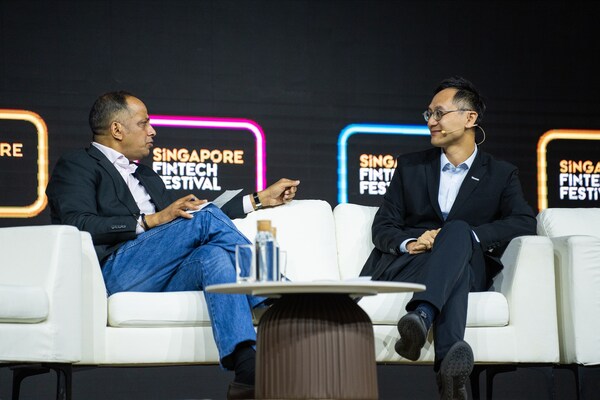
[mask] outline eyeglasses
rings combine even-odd
[[[432,112],[428,110],[424,111],[422,115],[427,123],[432,116],[436,121],[441,121],[442,117],[449,113],[461,111],[472,111],[474,110],[466,109],[459,109],[447,111],[443,111],[439,109],[436,109],[436,110]]]

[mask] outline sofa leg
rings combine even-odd
[[[576,395],[577,400],[584,400],[584,383],[585,367],[582,367],[578,364],[567,364],[565,365],[557,365],[556,368],[569,370],[573,375],[575,381]]]
[[[491,400],[493,395],[493,380],[496,374],[516,371],[517,367],[526,367],[536,371],[540,372],[544,375],[547,391],[548,399],[555,399],[554,382],[554,377],[553,368],[551,365],[537,364],[521,364],[515,365],[509,364],[511,365],[489,365],[486,369],[486,399]]]
[[[24,379],[28,377],[46,373],[49,371],[48,368],[41,367],[40,365],[29,365],[27,366],[20,366],[12,367],[13,372],[12,393],[12,400],[18,400],[20,395],[20,389],[21,383]]]
[[[479,383],[481,374],[486,371],[486,365],[475,365],[472,372],[470,376],[471,391],[473,400],[480,400],[480,387]]]
[[[47,367],[55,371],[57,375],[57,389],[56,400],[71,400],[72,396],[71,390],[72,384],[72,366],[69,364],[48,364]]]
[[[579,364],[575,364],[574,366],[573,364],[573,372],[575,376],[576,389],[577,393],[577,400],[580,400],[584,398],[583,394],[584,392],[584,371],[585,369],[580,368]]]
[[[20,395],[20,389],[22,381],[28,377],[47,373],[51,370],[55,371],[57,375],[57,383],[56,400],[71,400],[72,372],[72,367],[70,364],[66,364],[42,363],[44,364],[24,365],[12,367],[13,373],[12,396],[12,400],[18,400]]]
[[[496,375],[502,373],[515,371],[517,366],[511,365],[489,365],[486,370],[486,400],[492,400],[493,392],[493,380]]]

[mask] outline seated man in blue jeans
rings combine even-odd
[[[46,191],[50,202],[52,223],[72,225],[91,234],[109,295],[125,291],[155,292],[201,290],[208,285],[236,282],[235,245],[250,243],[236,228],[230,218],[238,218],[255,209],[283,204],[292,201],[300,181],[282,179],[263,191],[251,195],[234,197],[220,209],[211,204],[194,213],[207,200],[199,200],[192,194],[174,200],[157,174],[148,166],[132,163],[149,155],[156,132],[151,125],[145,104],[130,93],[121,91],[104,94],[97,99],[90,112],[89,121],[93,136],[92,146],[64,155],[57,163]],[[224,368],[235,371],[235,380],[229,385],[228,398],[253,398],[255,355],[253,346],[256,341],[250,309],[261,301],[251,296],[204,293],[221,362]]]

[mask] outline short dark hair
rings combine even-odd
[[[434,95],[445,89],[452,88],[457,89],[453,99],[453,103],[464,102],[465,106],[477,112],[478,116],[475,124],[479,124],[482,120],[486,107],[485,103],[479,92],[473,84],[465,78],[458,76],[453,76],[442,81],[434,92]]]
[[[120,91],[108,92],[97,98],[92,107],[89,114],[89,125],[94,135],[100,135],[107,130],[115,115],[119,112],[128,109],[127,100],[128,97],[135,97],[130,93],[122,90]]]

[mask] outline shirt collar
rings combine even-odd
[[[135,163],[131,163],[123,154],[107,146],[101,144],[97,142],[92,142],[93,147],[94,146],[105,155],[112,164],[119,169],[127,170],[128,172],[133,173],[137,169],[137,165]]]
[[[475,148],[472,154],[462,163],[457,166],[457,168],[459,168],[463,165],[467,166],[465,167],[467,168],[463,167],[461,168],[469,170],[473,163],[478,151],[478,147],[476,145]],[[447,165],[448,165],[453,167],[443,150],[441,151],[440,162],[440,168],[442,172]]]

